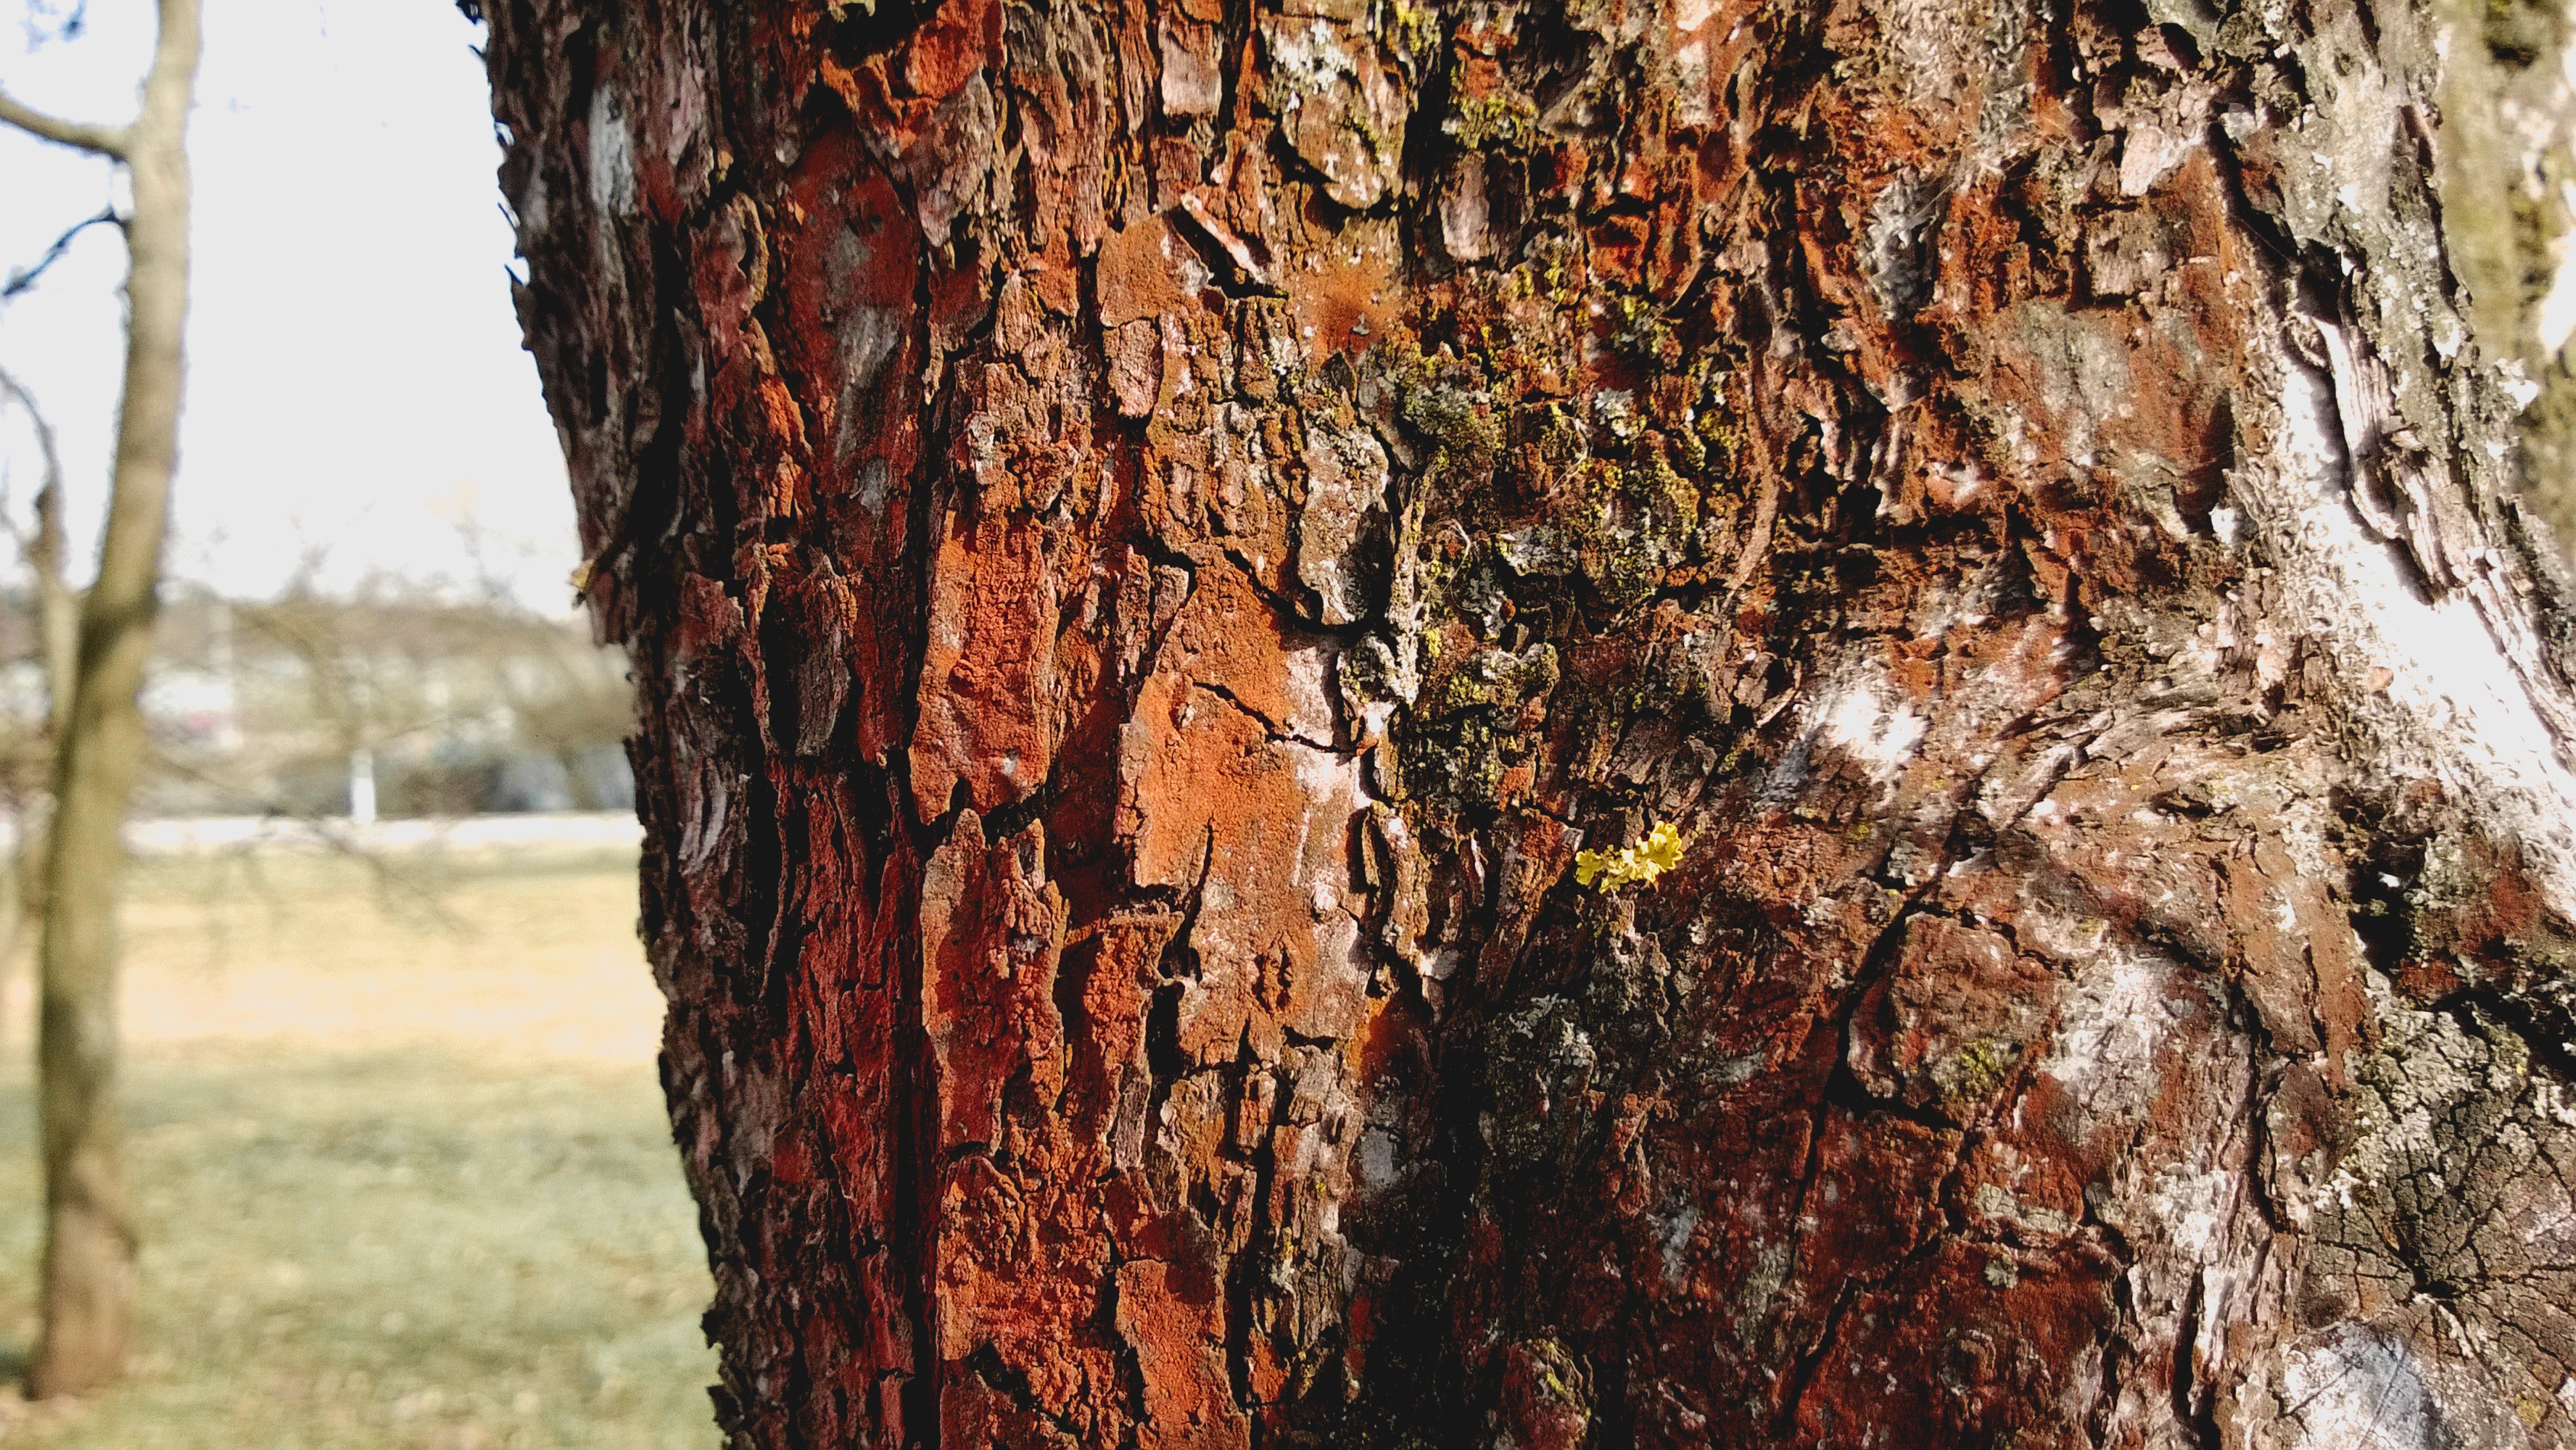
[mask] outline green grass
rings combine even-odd
[[[141,1351],[127,1383],[75,1407],[0,1400],[0,1445],[129,1450],[333,1447],[708,1447],[716,1443],[705,1388],[715,1368],[697,1325],[709,1282],[649,1058],[652,997],[631,939],[631,866],[532,872],[501,863],[457,875],[444,887],[445,924],[377,905],[361,872],[303,862],[279,891],[205,895],[203,871],[148,872],[133,912],[132,1018],[175,1022],[132,1046],[125,1097],[143,1257]],[[35,1334],[33,1269],[42,1227],[23,1049],[0,1075],[0,1356],[22,1363]],[[261,1003],[311,1000],[312,1013],[223,1011],[229,986]]]

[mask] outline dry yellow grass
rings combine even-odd
[[[375,1052],[419,1047],[494,1054],[528,1065],[650,1066],[658,1046],[662,1004],[636,944],[632,860],[521,850],[504,856],[395,858],[376,869],[329,856],[233,856],[149,862],[125,919],[131,964],[121,1001],[127,1043],[137,1051]]]
[[[390,888],[354,862],[314,856],[219,857],[145,863],[128,914],[127,1095],[143,1255],[144,1350],[132,1381],[84,1406],[0,1401],[0,1444],[64,1450],[230,1450],[234,1447],[704,1447],[716,1442],[704,1393],[714,1365],[696,1326],[708,1284],[653,1074],[661,1005],[634,943],[632,861],[523,851],[504,856],[404,863]],[[9,1048],[0,1061],[0,1355],[24,1355],[34,1334],[32,1265],[40,1227],[20,981],[1,997]]]

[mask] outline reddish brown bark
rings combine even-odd
[[[2560,584],[2500,476],[2506,416],[2460,322],[2430,195],[2429,49],[2408,10],[2267,4],[1379,3],[778,6],[514,0],[491,7],[491,61],[529,278],[520,306],[573,465],[596,618],[635,653],[646,938],[672,1005],[665,1078],[717,1274],[722,1418],[740,1445],[2567,1444],[2576,1397],[2565,947],[2576,881]],[[1667,822],[1685,851],[1658,880],[1578,884],[1575,859]]]

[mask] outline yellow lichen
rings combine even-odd
[[[1579,886],[1598,885],[1605,893],[1630,884],[1648,884],[1679,863],[1683,847],[1677,826],[1668,821],[1657,823],[1642,842],[1610,852],[1583,850],[1576,853],[1575,874]]]

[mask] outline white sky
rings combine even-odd
[[[562,610],[577,552],[560,453],[512,312],[505,269],[513,252],[494,177],[498,156],[476,44],[481,32],[445,0],[205,0],[205,56],[190,139],[196,181],[189,383],[174,507],[171,572],[240,596],[273,594],[315,557],[324,583],[345,588],[379,575],[464,583],[476,573],[465,532],[479,532],[485,557],[528,604]],[[121,351],[122,239],[93,227],[30,293],[0,307],[0,361],[36,394],[61,436],[76,534],[85,553],[104,497]],[[30,0],[0,0],[0,89],[55,115],[114,124],[130,119],[151,43],[152,0],[91,0],[82,37],[32,48],[20,21]],[[0,275],[28,265],[69,225],[98,211],[114,192],[110,165],[0,127]],[[11,513],[22,516],[38,475],[31,437],[14,408],[0,418],[0,459]]]

